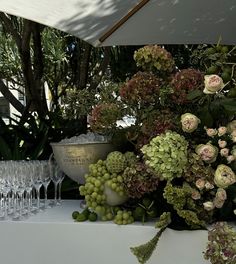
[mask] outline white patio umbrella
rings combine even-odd
[[[94,46],[129,45],[158,44],[185,44],[216,43],[221,38],[221,44],[236,44],[236,0],[129,0],[0,0],[0,10],[7,13],[25,18],[62,30],[78,37],[90,43]]]

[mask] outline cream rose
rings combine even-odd
[[[224,140],[218,140],[218,144],[220,148],[225,148],[227,144],[228,143]]]
[[[218,153],[218,149],[214,146],[209,143],[205,144],[201,144],[196,147],[196,152],[201,158],[201,159],[207,163],[212,163],[216,160]]]
[[[222,78],[220,76],[216,75],[212,74],[214,75],[205,75],[204,77],[204,81],[205,87],[203,91],[206,94],[214,94],[222,89],[223,89],[224,85]]]
[[[229,164],[235,160],[235,157],[233,155],[229,155],[227,158],[227,160],[228,164]]]
[[[227,124],[227,127],[228,133],[232,133],[235,129],[236,131],[236,120],[235,120],[231,121],[231,122]]]
[[[226,134],[227,130],[227,127],[222,126],[218,128],[218,135],[221,136],[225,134]]]
[[[220,155],[224,157],[227,157],[229,154],[229,149],[228,148],[224,148],[220,150]]]
[[[233,142],[236,143],[236,129],[232,131],[230,135]]]
[[[218,133],[216,129],[211,128],[207,128],[209,129],[206,129],[206,132],[209,137],[213,137],[217,135],[217,133]]]
[[[216,193],[216,197],[214,197],[218,200],[225,201],[227,199],[227,195],[226,191],[222,188],[218,188]]]
[[[214,202],[208,201],[206,202],[204,202],[203,205],[205,210],[208,211],[212,211],[215,207],[213,203]]]
[[[195,184],[198,189],[201,190],[205,187],[205,180],[201,179],[198,179]]]
[[[235,183],[236,181],[236,176],[232,169],[226,165],[222,164],[220,165],[218,165],[216,170],[215,173],[214,177],[214,181],[217,186],[217,187],[222,188],[226,188],[231,185]]]
[[[190,133],[197,129],[199,122],[200,124],[200,119],[198,118],[194,115],[190,113],[186,113],[182,115],[181,114],[181,118],[182,130],[185,132]]]

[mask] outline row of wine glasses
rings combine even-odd
[[[42,210],[61,203],[60,188],[65,175],[60,169],[55,160],[51,159],[49,160],[13,161],[12,160],[6,161],[0,161],[0,220],[12,219],[13,220],[21,220],[25,217],[36,213]],[[54,200],[49,204],[47,197],[48,187],[51,181],[53,182],[55,190]],[[43,186],[44,190],[44,199],[42,204],[41,202],[40,195],[40,191]],[[59,197],[57,200],[57,194],[58,184],[59,186]]]

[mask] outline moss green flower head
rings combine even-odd
[[[226,188],[231,185],[235,183],[236,181],[236,176],[232,169],[226,165],[222,164],[219,164],[215,172],[214,181],[217,186],[217,187],[222,188]]]
[[[204,81],[205,87],[203,92],[206,94],[214,94],[224,88],[224,86],[225,86],[221,77],[217,75],[213,74],[211,75],[205,75],[204,77]]]
[[[181,177],[183,171],[187,164],[188,159],[187,158],[187,151],[188,143],[184,137],[175,132],[167,131],[167,132],[158,136],[152,139],[149,144],[143,146],[141,150],[144,155],[145,163],[155,171],[160,176],[160,180],[170,180],[176,177]]]
[[[209,143],[205,144],[201,144],[197,146],[195,152],[200,156],[203,161],[207,163],[211,163],[215,162],[216,159],[218,154],[218,148]]]
[[[199,122],[200,124],[200,119],[194,115],[190,113],[186,113],[182,115],[181,114],[181,118],[182,130],[185,132],[190,133],[196,130],[198,126]]]

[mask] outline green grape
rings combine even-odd
[[[114,223],[115,223],[119,225],[124,225],[129,224],[134,222],[134,217],[133,219],[132,212],[130,211],[123,210],[125,211],[119,210],[114,218]]]
[[[123,187],[123,180],[122,175],[117,174],[116,172],[110,173],[107,169],[107,165],[106,161],[99,160],[96,164],[91,164],[89,167],[89,171],[86,176],[85,180],[85,184],[79,188],[80,194],[84,196],[87,206],[95,213],[99,214],[99,215],[103,221],[111,220],[114,218],[115,214],[112,207],[106,203],[107,199],[105,192],[105,185],[109,186],[112,190],[121,196],[125,196],[125,191]],[[110,165],[117,167],[111,163],[115,160],[110,160]],[[124,221],[123,217],[121,220]],[[115,157],[113,155],[112,159]],[[122,156],[121,160],[124,158]]]

